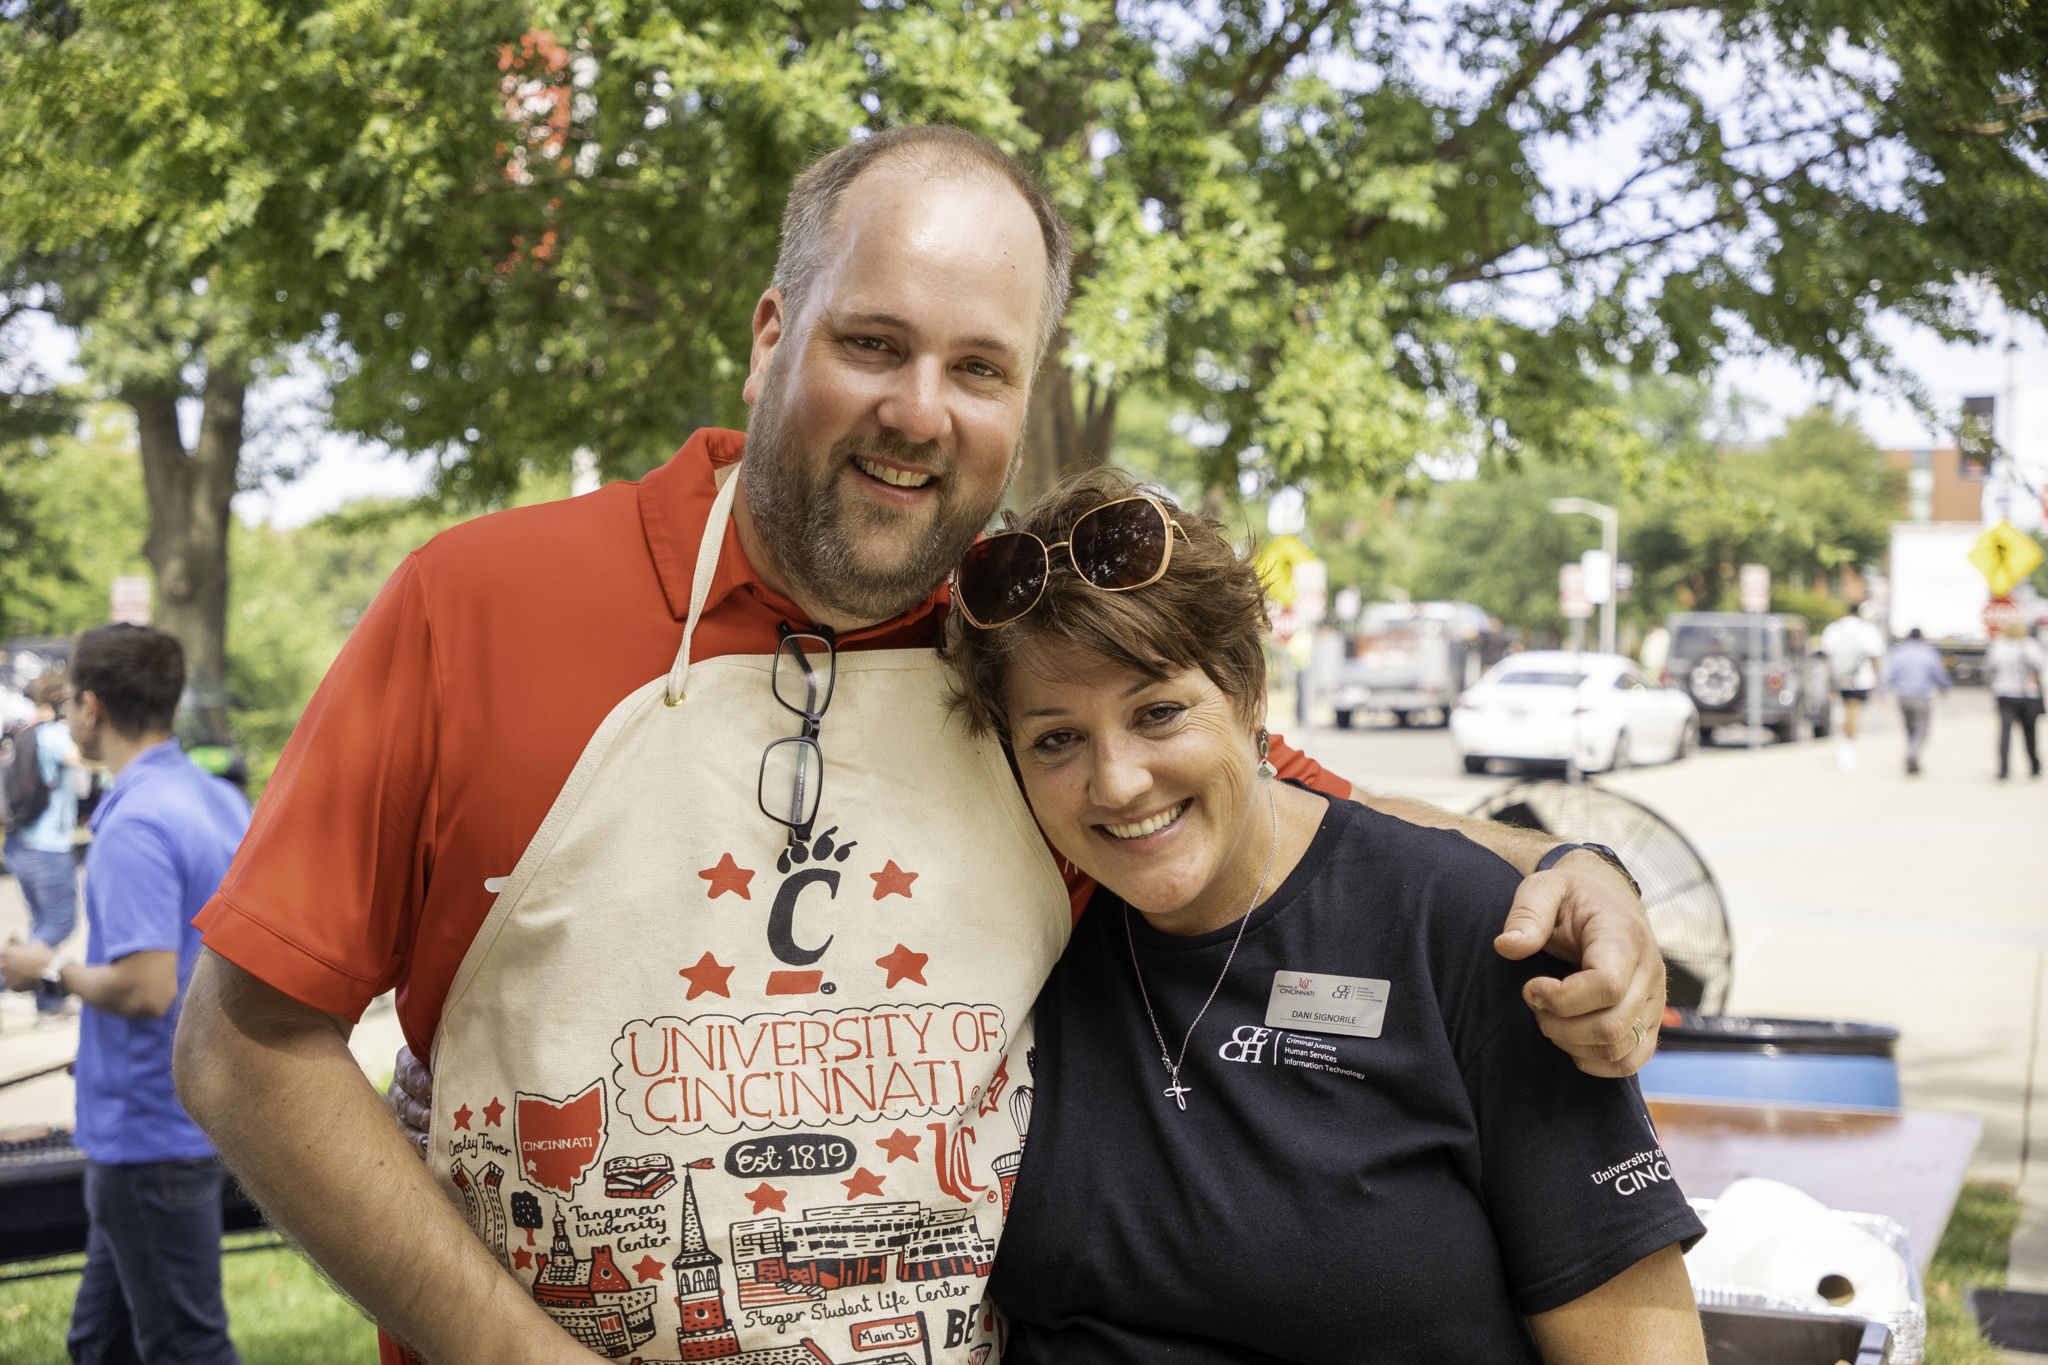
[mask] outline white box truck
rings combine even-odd
[[[1980,682],[1987,637],[1984,615],[1990,596],[1987,582],[1966,556],[1984,528],[1974,522],[1918,522],[1893,524],[1890,543],[1888,626],[1893,637],[1902,638],[1915,627],[1939,649],[1957,682]]]

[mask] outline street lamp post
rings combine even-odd
[[[1613,567],[1618,561],[1618,514],[1613,507],[1577,497],[1562,497],[1550,500],[1548,509],[1557,514],[1580,514],[1596,517],[1602,524],[1602,547],[1606,557],[1610,578],[1604,598],[1600,604],[1600,648],[1602,653],[1613,654],[1616,650],[1616,607],[1614,585],[1612,581]]]

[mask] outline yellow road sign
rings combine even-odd
[[[1297,597],[1294,571],[1299,564],[1316,561],[1317,557],[1300,539],[1292,535],[1279,535],[1260,547],[1253,560],[1254,568],[1266,585],[1268,597],[1283,607],[1293,607]]]
[[[2007,520],[2001,520],[1986,530],[1973,544],[1967,556],[1971,564],[1983,574],[1994,597],[2003,597],[2028,576],[2043,562],[2042,551],[2035,541]]]

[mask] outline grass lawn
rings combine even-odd
[[[376,1365],[375,1328],[346,1300],[336,1293],[293,1249],[274,1245],[275,1237],[261,1232],[231,1235],[224,1242],[230,1248],[254,1245],[265,1248],[224,1256],[223,1279],[232,1337],[246,1365]],[[65,1335],[79,1278],[76,1273],[0,1284],[0,1365],[66,1365]],[[49,1265],[77,1264],[74,1256]]]
[[[1980,1337],[1964,1296],[1966,1286],[2004,1286],[2010,1243],[2022,1209],[2010,1186],[1977,1182],[1964,1187],[1933,1260],[1926,1283],[1929,1324],[1926,1365],[2001,1365],[2003,1354]]]

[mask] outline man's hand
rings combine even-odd
[[[1636,1073],[1655,1050],[1666,990],[1665,964],[1639,899],[1623,876],[1596,854],[1577,850],[1523,881],[1495,949],[1504,957],[1518,961],[1540,951],[1580,964],[1581,970],[1563,979],[1543,977],[1530,980],[1523,991],[1546,1036],[1568,1053],[1583,1072],[1608,1078]]]
[[[38,941],[10,941],[4,948],[0,948],[0,979],[4,979],[5,988],[16,991],[33,991],[39,986],[41,974],[54,956],[54,949]]]
[[[385,1101],[406,1137],[419,1151],[424,1158],[428,1151],[432,1093],[432,1079],[427,1067],[417,1059],[408,1046],[402,1046],[395,1057],[393,1076],[385,1095]]]

